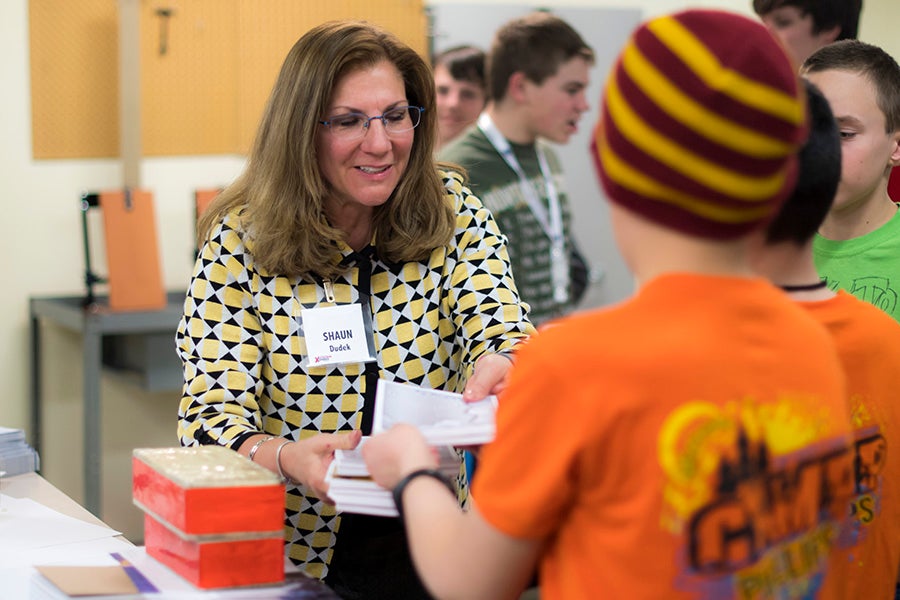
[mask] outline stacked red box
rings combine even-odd
[[[147,553],[198,587],[205,589],[272,584],[284,581],[283,519],[284,515],[284,486],[277,476],[230,449],[217,446],[203,446],[195,448],[136,449],[133,453],[133,501],[145,514],[144,541]]]

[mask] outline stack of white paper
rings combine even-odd
[[[39,469],[39,458],[36,452],[25,440],[25,434],[23,430],[4,427],[0,427],[0,471],[4,472],[7,477],[35,471]]]
[[[397,513],[391,492],[375,483],[370,477],[360,450],[368,438],[364,437],[358,447],[353,450],[336,450],[334,459],[326,476],[329,487],[328,493],[339,511],[390,517],[396,517]],[[438,447],[439,461],[439,470],[452,482],[459,473],[461,460],[457,452],[448,446]]]
[[[384,380],[379,380],[376,392],[373,425],[373,433],[384,431],[398,423],[407,423],[416,426],[431,445],[452,445],[457,446],[478,445],[490,442],[495,434],[496,396],[490,396],[481,401],[468,403],[463,400],[461,394]]]
[[[417,426],[429,444],[439,449],[440,469],[452,482],[459,473],[461,458],[451,446],[480,445],[491,441],[495,433],[496,398],[491,396],[482,401],[471,403],[464,402],[461,394],[419,387],[415,385],[379,380],[374,407],[373,433],[385,431],[395,424],[405,423]],[[337,450],[325,480],[329,483],[329,495],[339,511],[385,516],[397,516],[391,492],[372,481],[361,455],[361,449],[367,438],[363,438],[357,449],[350,451]]]

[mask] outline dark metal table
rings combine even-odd
[[[95,515],[101,518],[101,413],[100,380],[103,367],[137,373],[142,388],[150,390],[179,389],[181,384],[181,369],[175,350],[174,335],[183,310],[185,292],[170,292],[167,296],[167,306],[159,311],[111,311],[106,297],[100,297],[88,309],[83,306],[84,298],[79,296],[57,297],[34,297],[29,299],[31,336],[31,380],[30,433],[32,446],[40,453],[42,438],[42,401],[41,378],[42,368],[41,321],[81,334],[83,357],[83,406],[84,410],[83,473],[85,499],[84,506]]]

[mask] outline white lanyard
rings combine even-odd
[[[551,269],[554,297],[556,303],[564,303],[568,301],[569,266],[565,250],[565,240],[562,216],[558,193],[545,154],[539,144],[534,144],[542,177],[545,184],[549,206],[549,215],[542,202],[536,189],[529,181],[518,161],[508,141],[499,131],[488,114],[484,111],[478,119],[478,126],[495,149],[518,177],[520,189],[532,212],[551,242]]]

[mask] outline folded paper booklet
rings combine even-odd
[[[338,511],[389,517],[396,517],[397,513],[390,490],[381,487],[371,479],[361,453],[361,448],[369,438],[364,437],[358,447],[353,450],[344,450],[338,449],[326,475],[326,481],[329,486],[328,494],[334,502]],[[461,460],[459,454],[449,446],[437,447],[439,458],[439,469],[453,482],[459,473]]]
[[[490,396],[479,402],[464,402],[462,394],[425,388],[409,384],[394,382],[380,379],[377,386],[374,411],[373,433],[385,431],[395,424],[406,423],[416,426],[432,446],[449,445],[459,446],[484,444],[492,441],[495,433],[495,417],[497,401],[495,396]]]

